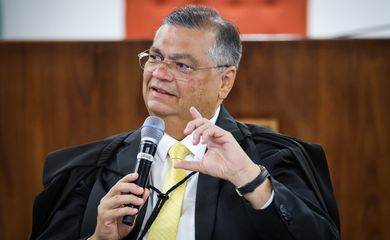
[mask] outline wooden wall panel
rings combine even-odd
[[[43,161],[47,152],[63,147],[97,139],[138,127],[147,114],[143,106],[141,91],[141,71],[138,66],[137,53],[149,47],[149,43],[78,43],[74,42],[52,43],[25,42],[19,43],[8,42],[0,44],[0,70],[1,74],[0,103],[0,119],[1,135],[0,140],[1,182],[1,213],[0,234],[2,239],[27,239],[31,225],[31,209],[34,196],[41,190]]]
[[[244,56],[238,78],[237,84],[226,103],[234,116],[278,118],[279,128],[281,132],[322,144],[326,151],[341,215],[342,239],[390,239],[390,234],[386,229],[390,222],[390,194],[386,187],[390,182],[390,133],[389,129],[390,109],[387,105],[390,100],[390,78],[390,40],[355,40],[335,41],[309,41],[246,43],[244,47]]]
[[[390,100],[389,92],[390,60],[390,40],[337,40],[325,41],[244,42],[244,55],[235,86],[225,105],[235,117],[256,118],[277,118],[280,132],[322,144],[326,150],[341,216],[342,239],[390,239],[390,235],[386,229],[390,222],[390,194],[387,190],[389,181],[390,155],[388,148],[390,144],[389,134],[390,110],[386,105]],[[2,239],[27,239],[31,226],[31,210],[34,197],[41,189],[43,160],[47,152],[63,147],[97,139],[140,126],[147,114],[143,104],[141,89],[141,71],[138,66],[137,53],[147,48],[151,42],[0,42],[0,213],[0,234]]]

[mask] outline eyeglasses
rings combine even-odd
[[[151,72],[155,71],[160,64],[165,64],[169,70],[173,75],[176,79],[180,79],[185,80],[190,76],[196,71],[211,69],[221,68],[225,67],[229,67],[229,65],[223,65],[208,67],[195,68],[188,65],[184,63],[176,61],[166,61],[161,55],[157,54],[150,53],[148,49],[138,54],[139,62],[141,68],[146,71]]]

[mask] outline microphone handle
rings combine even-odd
[[[147,181],[149,177],[150,169],[151,169],[152,161],[147,159],[141,158],[140,157],[139,162],[137,169],[137,172],[139,176],[137,180],[136,179],[135,184],[145,189]],[[123,217],[122,222],[124,224],[131,226],[133,226],[135,219],[137,215],[127,215]],[[139,209],[139,206],[128,204],[127,207],[130,207]],[[138,195],[138,197],[142,197],[142,195]]]

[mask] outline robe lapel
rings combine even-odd
[[[195,215],[195,240],[204,240],[211,239],[214,231],[216,217],[220,190],[220,186],[223,180],[203,174],[199,174],[196,198]],[[216,125],[232,133],[232,134],[239,143],[243,140],[244,137],[237,125],[234,119],[228,113],[222,105],[221,108],[220,113],[217,120]]]
[[[135,171],[137,160],[137,155],[139,151],[139,146],[141,138],[140,137],[140,129],[133,133],[135,134],[130,135],[125,141],[127,145],[123,150],[118,153],[116,162],[118,171],[125,175]],[[136,220],[134,228],[132,231],[133,234],[131,234],[124,239],[136,239],[138,235],[141,230],[142,224],[143,223],[146,211],[146,206],[149,204],[146,202],[142,208],[141,208]]]
[[[219,192],[219,186],[222,180],[203,174],[199,174],[196,198],[195,215],[195,239],[200,239],[204,240],[211,239],[215,223],[215,221]]]
[[[82,236],[93,231],[96,225],[97,210],[100,200],[118,180],[122,178],[122,176],[134,171],[137,162],[136,156],[137,156],[140,139],[140,131],[138,130],[131,134],[125,139],[125,144],[122,148],[118,150],[114,160],[111,161],[105,166],[113,171],[110,171],[105,168],[101,168],[97,174],[97,178],[92,188],[87,204],[82,226]],[[139,228],[141,227],[136,225],[142,225],[144,211],[141,211],[138,217],[135,228]]]
[[[140,141],[140,131],[138,130],[125,139],[125,146],[118,152],[115,163],[116,165],[117,166],[113,166],[116,170],[125,175],[134,171],[136,166],[137,161],[136,157],[137,157]]]

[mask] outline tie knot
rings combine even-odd
[[[174,144],[170,147],[168,153],[170,157],[173,161],[178,161],[182,160],[188,155],[190,151],[189,150],[186,146],[179,142]]]

